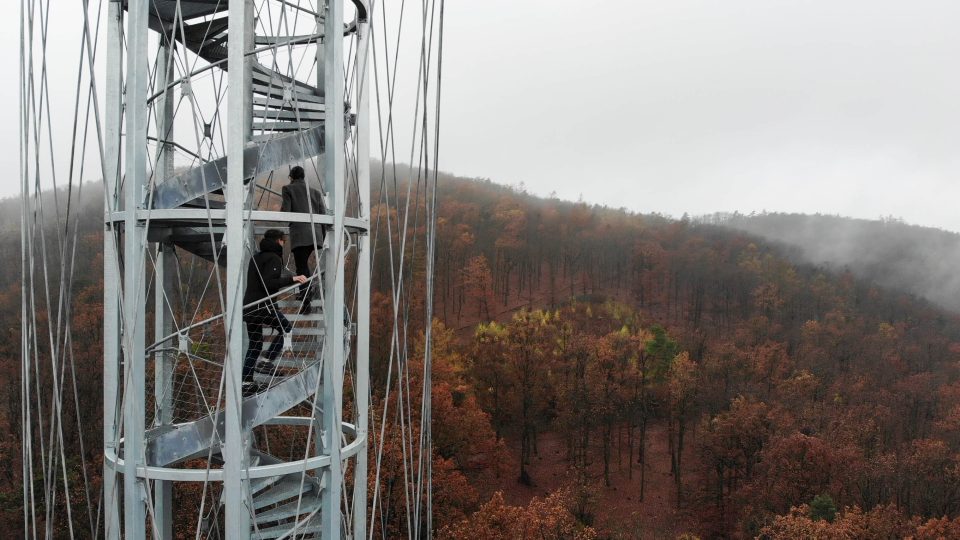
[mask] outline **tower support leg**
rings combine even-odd
[[[120,329],[118,302],[120,297],[118,256],[115,231],[112,226],[105,229],[103,239],[104,305],[103,332],[103,387],[103,442],[105,450],[119,451],[118,383],[119,379]],[[117,210],[117,190],[120,174],[119,161],[122,102],[122,78],[123,46],[122,41],[123,11],[119,1],[110,1],[108,5],[107,26],[106,96],[104,185],[105,197],[104,219],[106,223],[112,211]],[[103,481],[104,485],[104,539],[109,540],[119,540],[121,535],[120,524],[120,513],[121,487],[117,471],[104,459]]]
[[[172,333],[172,307],[174,267],[175,259],[172,245],[160,243],[157,247],[156,254],[154,288],[155,341]],[[173,145],[169,143],[173,138],[174,100],[173,89],[169,88],[161,95],[157,113],[158,155],[155,175],[160,183],[173,174]],[[169,425],[173,418],[172,390],[174,359],[168,350],[160,350],[155,355],[155,385],[154,392],[158,425]],[[154,508],[155,528],[159,538],[165,540],[173,538],[172,481],[156,480],[154,484]],[[173,45],[161,45],[157,62],[158,88],[165,88],[173,78]]]
[[[137,468],[144,465],[145,370],[144,347],[145,332],[144,315],[145,309],[144,270],[145,228],[139,224],[136,213],[142,204],[147,172],[146,146],[140,141],[146,141],[148,120],[147,101],[149,84],[148,61],[148,18],[150,6],[149,0],[128,0],[126,95],[126,118],[124,198],[124,227],[123,356],[124,360],[123,401],[125,405],[123,428],[124,486],[124,535],[127,540],[145,539],[146,517],[146,490],[137,477]]]
[[[325,488],[322,493],[321,510],[323,521],[322,535],[325,540],[338,540],[342,534],[341,514],[342,464],[341,458],[342,388],[344,360],[344,235],[345,191],[345,157],[343,145],[344,125],[343,29],[343,0],[328,0],[325,18],[324,41],[325,150],[324,177],[334,221],[329,240],[324,281],[324,303],[327,333],[325,337],[322,392],[323,414],[321,434],[326,442],[325,449],[330,457],[330,466],[324,470]]]
[[[243,160],[245,147],[250,138],[251,80],[250,72],[251,60],[247,53],[252,47],[253,4],[251,0],[229,0],[229,28],[244,30],[231,32],[228,48],[228,113],[226,211],[227,275],[225,325],[227,344],[227,352],[224,365],[226,403],[225,410],[225,438],[223,447],[225,526],[226,538],[244,540],[249,538],[252,507],[246,471],[249,467],[249,431],[244,431],[242,425],[242,372],[244,331],[242,317],[243,295],[246,279],[246,241],[249,222],[243,218],[246,197]]]
[[[363,439],[364,443],[356,457],[353,491],[353,539],[366,539],[367,483],[367,441],[369,406],[369,358],[370,252],[369,234],[361,234],[358,240],[357,305],[356,379],[357,437]],[[369,56],[369,23],[358,24],[359,40],[357,59],[360,75],[360,86],[357,107],[357,186],[360,205],[360,217],[369,223],[370,214],[369,103],[369,69],[373,61]]]

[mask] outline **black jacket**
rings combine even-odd
[[[323,214],[327,212],[321,194],[317,189],[308,186],[304,179],[297,179],[282,188],[282,203],[281,210],[285,212]],[[313,245],[315,232],[317,245],[322,245],[324,234],[322,226],[313,225],[315,231],[311,232],[311,223],[300,223],[290,222],[289,227],[290,248],[294,248]]]
[[[263,238],[260,243],[260,250],[249,262],[246,288],[243,301],[245,305],[261,300],[285,287],[295,283],[290,274],[285,275],[282,258],[283,248],[276,241]],[[274,312],[275,308],[273,301],[265,301],[244,309],[244,320],[265,316]]]

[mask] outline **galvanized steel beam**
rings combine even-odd
[[[125,171],[123,190],[125,221],[124,235],[123,344],[124,371],[123,398],[125,405],[123,429],[124,440],[123,453],[125,462],[124,479],[124,535],[127,540],[145,539],[146,507],[146,491],[144,482],[137,478],[136,467],[144,464],[143,443],[145,408],[145,363],[144,352],[145,330],[145,295],[144,284],[145,227],[136,220],[136,211],[141,205],[148,172],[146,149],[148,114],[146,101],[150,80],[148,69],[148,16],[150,8],[150,0],[128,0],[126,91],[125,112],[126,116]]]
[[[370,32],[369,21],[361,21],[358,27],[359,43],[357,57],[360,82],[357,109],[357,195],[360,202],[360,219],[367,222],[366,231],[359,233],[358,246],[356,337],[356,382],[357,438],[365,441],[356,458],[353,491],[353,538],[366,539],[367,479],[367,442],[369,407],[369,343],[371,247],[368,233],[371,207],[370,200],[370,158],[369,123],[370,118],[369,79],[369,68]]]
[[[169,335],[172,330],[172,312],[168,299],[179,296],[174,292],[175,258],[172,245],[158,242],[156,251],[154,289],[154,337]],[[155,178],[166,178],[174,169],[174,146],[166,141],[173,141],[174,100],[173,89],[169,88],[157,103],[157,132],[161,141],[158,145]],[[154,400],[156,408],[156,423],[161,426],[169,425],[173,417],[173,402],[172,395],[174,356],[168,351],[158,351],[154,356]],[[161,539],[173,539],[172,482],[159,480],[154,483],[154,509],[155,527]],[[174,75],[174,45],[161,44],[157,62],[157,87],[165,88]]]
[[[232,30],[229,40],[227,170],[226,196],[227,254],[227,291],[225,321],[227,348],[224,369],[226,401],[225,436],[222,454],[224,458],[224,480],[225,532],[227,538],[241,540],[250,538],[251,507],[249,482],[242,473],[249,467],[249,434],[242,427],[242,372],[244,331],[242,317],[243,294],[246,272],[246,250],[244,245],[248,223],[243,219],[246,202],[244,155],[250,136],[250,119],[251,95],[250,58],[245,54],[252,48],[253,0],[229,0],[229,26]]]
[[[103,276],[104,282],[103,325],[103,444],[105,451],[111,449],[116,453],[119,438],[118,409],[118,388],[120,356],[120,325],[118,304],[120,297],[118,257],[115,232],[106,223],[117,207],[117,188],[119,184],[122,96],[122,79],[123,45],[121,40],[123,23],[123,12],[119,1],[113,0],[108,3],[107,24],[106,98],[104,148],[105,171],[104,186],[104,214],[105,228],[103,238]],[[120,507],[121,491],[117,471],[109,466],[105,460],[103,473],[104,491],[104,539],[117,540],[121,537],[120,522]]]
[[[343,144],[344,128],[343,23],[343,0],[328,0],[324,23],[324,95],[328,117],[325,122],[324,130],[325,149],[324,178],[334,221],[332,234],[327,235],[329,241],[324,280],[324,307],[328,332],[324,341],[324,366],[322,388],[323,417],[321,422],[325,453],[330,456],[330,467],[324,471],[325,489],[322,494],[323,536],[324,540],[338,540],[341,535],[341,519],[342,466],[339,427],[342,420],[342,387],[344,356],[344,337],[342,321],[344,309],[344,219],[346,207],[345,156]]]

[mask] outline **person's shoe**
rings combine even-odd
[[[272,375],[276,369],[276,365],[272,361],[266,360],[260,360],[254,368],[254,371],[261,374]]]
[[[261,385],[251,380],[251,381],[243,383],[242,388],[242,397],[249,397],[255,395],[259,393],[261,389]]]

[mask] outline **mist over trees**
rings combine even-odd
[[[777,213],[747,214],[716,214],[704,217],[702,221],[726,226],[753,234],[767,240],[785,244],[794,261],[827,266],[838,271],[849,269],[854,275],[881,285],[911,293],[954,311],[960,310],[960,234],[939,229],[909,225],[895,218],[868,220],[818,214],[814,215]]]

